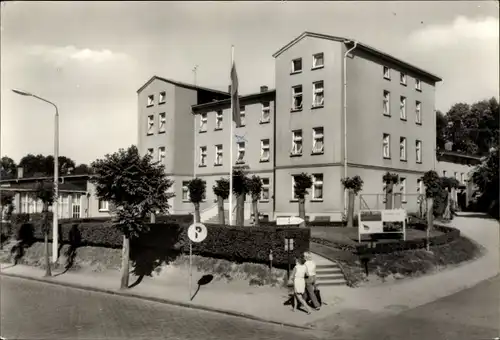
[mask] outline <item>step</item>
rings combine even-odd
[[[342,270],[340,268],[337,268],[333,269],[320,269],[322,270],[316,269],[316,272],[317,276],[323,276],[333,274],[342,274]]]
[[[321,276],[317,275],[316,278],[316,280],[319,282],[334,280],[345,280],[345,279],[343,274],[339,274],[335,275]]]
[[[319,282],[318,281],[317,286],[321,287],[330,286],[344,286],[346,285],[346,281],[344,280],[333,280],[331,281],[325,281]]]
[[[330,269],[340,268],[338,264],[334,263],[330,264],[317,264],[316,267],[317,270]]]

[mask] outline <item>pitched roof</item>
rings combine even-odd
[[[229,96],[229,93],[227,92],[217,90],[208,88],[185,83],[174,80],[161,77],[154,75],[154,76],[150,78],[147,82],[138,89],[137,92],[138,93],[140,92],[152,82],[155,80],[159,80],[165,82],[176,85],[177,86],[195,90],[201,90],[215,93],[219,94],[223,94]]]
[[[377,56],[382,59],[386,60],[412,70],[412,71],[427,77],[437,82],[442,81],[442,79],[437,76],[404,61],[396,58],[390,55],[358,41],[356,47],[360,49]],[[274,59],[304,38],[307,37],[311,37],[330,40],[344,43],[353,45],[356,40],[347,38],[329,35],[310,32],[306,31],[296,38],[284,46],[279,50],[273,54]]]
[[[222,106],[222,107],[231,105],[231,98],[221,100],[209,102],[201,104],[193,105],[192,108],[193,113],[194,113],[208,109],[213,109],[213,108]],[[271,89],[264,92],[259,92],[241,96],[239,96],[240,103],[250,101],[259,98],[264,98],[271,99],[270,96],[274,101],[276,91],[275,89]]]

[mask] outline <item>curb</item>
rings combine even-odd
[[[154,302],[182,307],[186,308],[211,312],[248,319],[265,323],[283,326],[305,330],[312,330],[314,329],[312,325],[308,326],[302,326],[290,323],[276,321],[263,318],[244,313],[225,310],[212,307],[191,304],[182,302],[160,298],[144,296],[139,294],[93,287],[71,283],[53,281],[50,279],[39,278],[16,274],[6,273],[0,272],[0,277],[2,276],[15,278],[39,282],[66,287],[88,291],[107,294],[124,297],[133,298]]]

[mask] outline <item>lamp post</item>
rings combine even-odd
[[[52,251],[53,263],[56,263],[58,259],[58,187],[59,173],[58,169],[59,145],[59,118],[58,107],[53,103],[45,99],[31,93],[21,90],[13,89],[12,91],[18,95],[27,96],[35,98],[52,105],[55,109],[55,118],[54,141],[54,192],[53,215],[53,230]]]

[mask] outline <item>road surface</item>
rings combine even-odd
[[[315,332],[269,324],[230,316],[135,299],[69,288],[48,284],[2,276],[0,280],[1,296],[1,312],[0,335],[8,339],[87,339],[114,339],[133,339],[206,340],[227,339],[250,340],[264,339],[309,340],[320,339]]]

